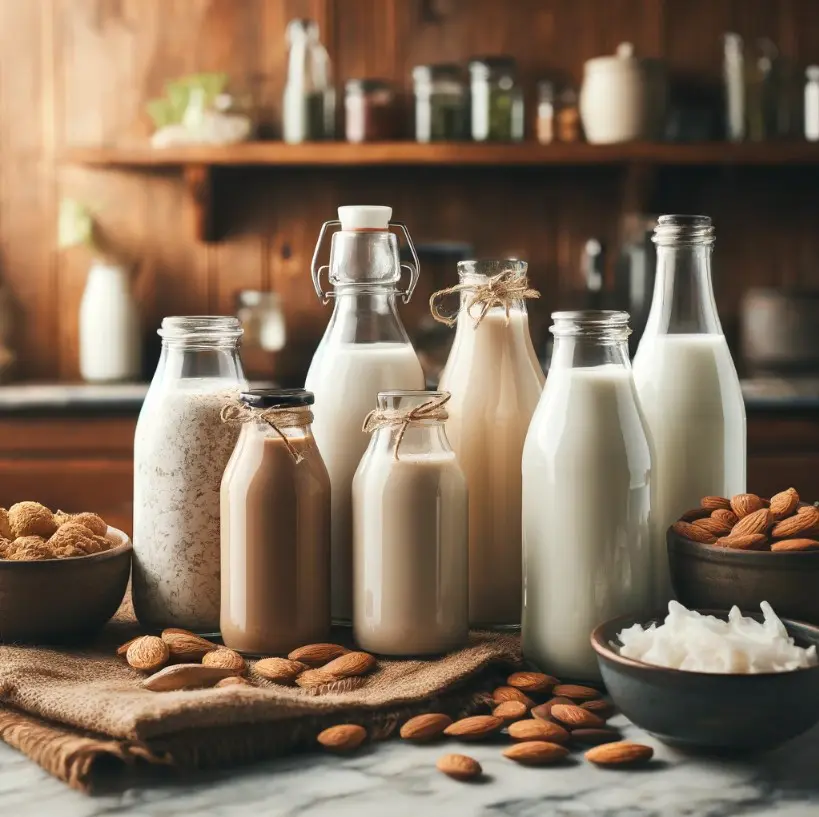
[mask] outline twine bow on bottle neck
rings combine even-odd
[[[509,323],[511,305],[517,300],[539,298],[541,293],[529,287],[527,276],[511,271],[505,271],[495,275],[484,282],[465,282],[433,293],[430,299],[430,311],[435,320],[449,326],[456,325],[460,312],[465,311],[474,320],[474,328],[478,327],[490,309],[496,306],[504,307],[507,325]],[[439,302],[449,295],[464,292],[471,293],[467,307],[460,307],[454,315],[448,316],[441,312]],[[477,318],[472,309],[477,306],[481,307]]]
[[[295,448],[283,429],[288,428],[305,428],[313,422],[313,413],[308,409],[295,410],[286,406],[274,406],[263,409],[254,408],[241,402],[231,402],[223,407],[220,414],[222,422],[242,424],[253,421],[260,421],[265,423],[279,435],[296,464],[301,463],[304,459],[304,455]]]
[[[399,449],[408,428],[414,424],[418,424],[428,421],[437,421],[442,422],[448,420],[448,414],[444,407],[451,398],[450,392],[445,392],[411,409],[376,409],[370,412],[365,418],[362,429],[366,434],[385,428],[399,428],[396,441],[394,455],[395,461],[399,460]]]

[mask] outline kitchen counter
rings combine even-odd
[[[559,768],[523,768],[500,756],[500,745],[461,745],[451,742],[421,748],[392,739],[346,758],[318,754],[297,756],[243,768],[205,773],[192,778],[154,777],[149,781],[111,781],[109,792],[90,797],[75,792],[8,747],[0,743],[0,801],[3,813],[20,817],[94,817],[113,814],[146,817],[195,814],[199,817],[283,817],[288,814],[303,817],[417,817],[499,815],[538,817],[573,815],[616,817],[728,817],[735,815],[780,815],[784,817],[815,817],[819,812],[819,729],[752,760],[689,757],[646,737],[619,716],[611,721],[622,726],[627,736],[653,744],[657,749],[652,769],[628,771],[599,770],[581,759]],[[466,784],[449,780],[433,768],[437,758],[449,750],[473,755],[483,764],[486,782]]]

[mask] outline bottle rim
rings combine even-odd
[[[470,259],[457,262],[457,271],[460,276],[471,275],[482,276],[488,278],[501,274],[510,273],[520,276],[526,275],[528,268],[528,262],[518,259]]]
[[[670,214],[660,216],[657,223],[652,240],[657,246],[677,246],[696,245],[707,246],[713,244],[715,240],[715,230],[710,217],[702,215],[690,215]]]
[[[194,341],[217,343],[218,342],[232,342],[238,340],[242,335],[244,331],[238,318],[231,316],[169,316],[164,318],[157,334],[165,341],[172,341],[176,340],[185,342]]]
[[[560,311],[550,314],[554,324],[548,329],[555,337],[591,337],[615,339],[625,339],[632,333],[629,326],[630,314],[624,311],[612,310],[575,310],[571,311]]]

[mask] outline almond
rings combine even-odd
[[[285,685],[293,684],[299,674],[306,670],[306,665],[298,661],[277,657],[273,657],[260,660],[253,667],[254,671],[263,678],[272,682]]]
[[[128,647],[126,653],[126,659],[129,665],[135,669],[153,672],[162,667],[167,661],[169,657],[168,646],[157,636],[142,636],[133,641]]]
[[[621,735],[615,730],[608,728],[582,728],[571,731],[571,739],[573,743],[583,745],[589,745],[593,746],[620,741]]]
[[[468,756],[459,754],[447,754],[438,759],[436,763],[436,768],[443,773],[457,780],[466,781],[474,779],[478,777],[482,774],[482,768],[478,761]]]
[[[234,674],[232,670],[218,667],[209,667],[198,664],[175,664],[165,668],[145,679],[142,684],[144,688],[154,691],[171,691],[189,688],[197,688],[211,686],[224,678],[230,677]]]
[[[737,516],[731,510],[719,509],[712,512],[711,517],[713,519],[719,520],[731,528],[739,521]]]
[[[508,701],[517,701],[524,704],[529,709],[535,705],[535,702],[520,690],[510,686],[502,686],[497,688],[493,691],[492,698],[495,704],[499,704]]]
[[[416,716],[404,723],[400,730],[400,735],[402,739],[420,742],[429,741],[442,735],[445,729],[452,724],[452,720],[448,715],[440,713],[429,713]]]
[[[594,713],[600,718],[607,719],[613,715],[615,710],[614,706],[611,702],[601,699],[597,699],[580,704],[581,708]]]
[[[731,510],[731,502],[728,498],[717,496],[706,496],[701,499],[701,507],[710,512],[722,509],[727,510]]]
[[[558,744],[544,741],[527,741],[510,746],[502,752],[503,756],[521,764],[535,766],[552,764],[563,760],[569,753],[567,748]]]
[[[654,751],[652,747],[627,741],[603,744],[585,752],[585,758],[591,762],[603,766],[632,766],[648,762],[653,757]]]
[[[692,524],[701,528],[718,537],[726,535],[731,532],[732,526],[721,520],[713,517],[709,517],[695,522]]]
[[[329,643],[317,643],[303,646],[290,652],[287,657],[291,660],[299,662],[309,667],[316,667],[321,666],[336,658],[349,652],[349,650],[341,645]]]
[[[770,510],[774,518],[778,520],[788,517],[795,513],[800,501],[799,495],[795,489],[791,487],[784,491],[776,494],[770,498]]]
[[[295,681],[298,686],[305,689],[311,689],[332,684],[342,680],[337,676],[326,672],[322,669],[317,669],[308,669],[299,674]]]
[[[745,493],[736,495],[730,500],[730,508],[736,515],[740,519],[759,510],[764,508],[765,504],[761,498],[754,494]]]
[[[231,649],[221,647],[205,654],[202,659],[203,666],[217,667],[221,667],[232,670],[234,675],[242,675],[246,670],[246,663],[243,657],[238,653]]]
[[[783,539],[776,542],[771,545],[771,550],[775,552],[793,552],[815,550],[819,549],[819,541],[807,538]]]
[[[551,710],[554,705],[563,704],[571,705],[574,703],[571,699],[563,697],[554,697],[548,701],[531,709],[531,715],[535,718],[542,720],[551,720]]]
[[[555,687],[553,691],[556,696],[569,698],[574,701],[581,701],[594,700],[601,697],[601,693],[596,689],[586,686],[571,684],[562,684]]]
[[[250,682],[246,678],[239,676],[230,676],[222,679],[215,684],[215,687],[220,688],[243,686],[250,686]]]
[[[507,678],[507,685],[521,690],[527,692],[548,692],[554,686],[559,683],[558,679],[552,677],[543,673],[525,671],[514,673]]]
[[[170,655],[174,660],[185,662],[194,662],[202,659],[204,655],[213,650],[219,646],[189,631],[177,628],[168,628],[162,631],[161,639],[167,644]]]
[[[511,723],[508,727],[508,733],[510,737],[517,741],[539,740],[562,744],[568,742],[570,736],[567,730],[557,724],[550,721],[531,719],[525,719]]]
[[[321,667],[322,671],[334,676],[338,679],[363,675],[371,671],[376,666],[376,659],[370,654],[365,652],[357,651],[355,652],[348,652],[338,657]]]
[[[126,657],[127,651],[131,644],[138,640],[142,636],[137,636],[130,639],[118,647],[116,652],[117,656]]]
[[[768,540],[766,534],[749,534],[751,535],[721,537],[715,544],[724,547],[743,550],[762,549]]]
[[[716,537],[707,531],[690,523],[682,521],[677,521],[672,526],[673,531],[682,537],[687,539],[705,544],[712,544],[716,541]]]
[[[528,710],[525,704],[518,701],[505,701],[494,708],[492,712],[492,716],[503,718],[507,723],[521,719],[526,717]]]
[[[766,533],[773,521],[770,511],[766,508],[762,508],[742,517],[739,521],[732,529],[730,533],[731,537]]]
[[[464,740],[477,740],[497,732],[504,726],[504,722],[501,718],[488,715],[477,715],[464,718],[453,723],[444,730],[444,734],[451,737],[457,737]]]
[[[575,705],[556,704],[551,708],[551,716],[571,729],[580,728],[601,728],[605,726],[605,721],[594,713]]]
[[[691,522],[707,517],[711,514],[707,509],[701,508],[697,508],[691,509],[683,513],[680,517],[680,521]]]
[[[798,508],[797,513],[801,513],[805,512],[810,513],[812,509],[815,510],[819,507],[819,503],[815,503],[811,505],[805,505]]]
[[[819,512],[814,506],[805,506],[797,514],[777,522],[771,531],[771,535],[775,538],[782,539],[794,538],[798,534],[805,534],[810,531],[819,526]]]
[[[367,737],[367,732],[362,726],[354,724],[340,724],[328,728],[319,733],[317,740],[323,747],[331,751],[342,753],[356,750]]]

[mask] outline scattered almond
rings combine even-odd
[[[350,651],[341,645],[329,643],[315,643],[317,644],[306,645],[298,648],[289,653],[287,657],[291,660],[300,662],[308,667],[316,667],[321,666]]]
[[[550,721],[531,719],[523,719],[510,724],[507,731],[510,737],[517,741],[524,741],[539,740],[562,744],[569,741],[569,732],[559,725]]]
[[[478,777],[482,774],[482,768],[478,761],[468,756],[459,754],[447,754],[438,759],[436,763],[436,768],[443,773],[457,780],[466,781],[474,779]]]
[[[222,679],[215,684],[215,687],[221,688],[241,686],[251,686],[250,682],[246,678],[239,676],[230,676]]]
[[[253,668],[256,673],[265,679],[280,684],[289,685],[294,683],[297,677],[306,670],[306,665],[297,661],[278,657],[272,657],[257,661]]]
[[[582,745],[598,745],[620,741],[621,737],[620,733],[615,730],[608,728],[582,728],[571,731],[571,742]]]
[[[627,741],[623,741],[601,745],[589,750],[585,754],[585,758],[596,765],[616,767],[632,766],[646,763],[653,757],[654,751],[652,747]]]
[[[771,497],[770,504],[770,512],[776,520],[780,520],[790,516],[795,513],[800,501],[799,495],[795,489],[791,487]]]
[[[341,724],[327,728],[318,734],[317,740],[323,747],[331,751],[342,753],[354,751],[363,743],[367,736],[367,732],[362,726],[355,724]]]
[[[199,664],[175,664],[165,668],[145,679],[141,684],[145,688],[154,691],[171,691],[189,688],[197,688],[211,686],[224,678],[233,676],[233,672],[229,669],[203,666]]]
[[[498,717],[487,715],[475,715],[458,720],[451,724],[444,730],[444,734],[451,737],[456,737],[465,740],[477,740],[498,732],[504,725],[504,720]]]
[[[613,715],[615,710],[614,705],[610,702],[602,699],[598,699],[585,702],[579,705],[584,709],[592,712],[602,719],[607,719]]]
[[[722,537],[715,543],[720,546],[735,549],[743,550],[762,549],[768,540],[766,534],[750,534],[750,535]]]
[[[244,658],[237,652],[231,649],[221,647],[205,654],[202,659],[202,665],[212,667],[220,667],[232,670],[234,674],[239,675],[243,674],[246,670],[246,664]]]
[[[591,687],[573,684],[562,684],[555,687],[553,691],[556,696],[569,698],[574,701],[581,701],[594,700],[601,697],[600,691]]]
[[[505,701],[494,708],[492,712],[493,716],[501,718],[508,722],[515,721],[526,717],[528,710],[525,704],[519,701]]]
[[[499,704],[508,701],[517,701],[524,704],[528,709],[534,706],[535,702],[520,690],[510,686],[501,686],[494,690],[492,696],[494,703]]]
[[[716,519],[722,522],[731,528],[739,521],[737,516],[731,510],[723,509],[719,509],[712,512],[711,517],[712,519]]]
[[[138,640],[141,636],[137,636],[127,641],[118,647],[116,652],[117,656],[126,657],[127,651],[131,644]]]
[[[502,752],[503,756],[521,764],[535,766],[552,764],[563,760],[568,754],[568,749],[558,744],[544,741],[527,741],[510,746]]]
[[[745,517],[755,512],[764,508],[765,504],[761,498],[754,494],[744,493],[746,494],[739,494],[733,497],[730,502],[730,507],[740,520]]]
[[[706,496],[701,499],[701,507],[710,512],[722,509],[727,510],[731,510],[731,502],[728,498],[716,496]]]
[[[560,704],[572,705],[573,701],[568,698],[558,696],[551,699],[550,700],[531,709],[531,715],[537,719],[546,720],[551,720],[551,710],[553,706]]]
[[[187,630],[176,628],[168,628],[162,631],[161,639],[167,644],[170,655],[173,659],[182,662],[194,662],[202,659],[204,655],[213,650],[219,646]]]
[[[514,673],[507,678],[507,685],[511,687],[519,689],[526,692],[547,692],[560,682],[551,676],[538,672],[524,671]]]
[[[795,538],[793,539],[786,539],[778,541],[772,544],[771,550],[775,552],[794,552],[815,550],[819,549],[819,541],[807,538]]]
[[[697,521],[692,524],[705,530],[713,534],[718,537],[726,535],[731,532],[732,526],[721,520],[714,517],[708,517]]]
[[[400,735],[402,739],[418,742],[426,742],[441,736],[446,728],[451,725],[453,721],[448,715],[440,713],[429,713],[416,716],[404,723],[400,730]]]
[[[798,534],[804,534],[813,529],[819,527],[819,510],[812,506],[805,506],[796,514],[785,519],[781,520],[776,523],[771,531],[771,535],[775,538],[782,539],[794,538]]]
[[[773,521],[771,513],[768,509],[763,507],[744,516],[740,520],[732,529],[730,533],[731,537],[766,533]]]
[[[605,726],[605,721],[594,713],[575,705],[556,704],[551,708],[551,716],[571,729],[580,728],[601,728]]]
[[[305,689],[311,689],[336,683],[340,680],[338,676],[326,672],[322,669],[308,669],[299,674],[294,681],[298,686]]]
[[[348,652],[334,659],[322,667],[322,671],[334,676],[338,679],[363,675],[371,671],[376,666],[376,659],[371,654],[360,651]]]
[[[126,659],[129,665],[135,669],[152,672],[162,667],[167,661],[169,657],[168,646],[157,636],[142,636],[133,641],[126,650]]]
[[[716,542],[716,536],[705,530],[690,523],[682,521],[677,521],[672,525],[672,529],[679,535],[687,539],[705,544],[712,544]]]

